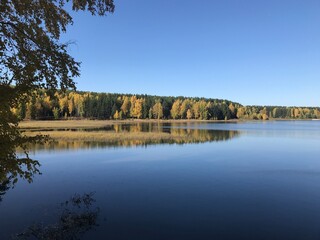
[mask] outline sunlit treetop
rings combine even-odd
[[[98,15],[102,16],[113,12],[115,7],[112,0],[10,0],[1,0],[0,9],[0,93],[4,92],[6,88],[13,85],[16,86],[14,91],[16,96],[23,94],[40,87],[50,89],[60,88],[64,90],[70,88],[75,89],[74,77],[79,76],[79,72],[80,63],[67,53],[67,49],[68,43],[60,43],[59,40],[61,33],[66,31],[66,26],[73,23],[72,17],[65,9],[65,4],[71,4],[74,11],[88,11],[93,15]]]

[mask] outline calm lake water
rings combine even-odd
[[[94,209],[99,208],[98,219],[98,226],[84,234],[82,239],[261,239],[320,239],[320,121],[270,121],[268,122],[161,124],[138,124],[108,127],[101,131],[110,131],[116,129],[123,131],[152,131],[156,130],[174,134],[188,134],[192,136],[191,140],[184,142],[148,142],[140,145],[128,144],[108,144],[88,142],[76,145],[71,143],[57,143],[49,147],[34,147],[31,157],[40,161],[42,175],[35,176],[32,184],[20,179],[14,189],[7,190],[0,203],[0,239],[7,239],[37,222],[44,225],[56,223],[62,208],[60,204],[75,194],[94,193]]]

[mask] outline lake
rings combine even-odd
[[[132,131],[143,132],[157,131],[179,136],[179,140],[172,139],[157,141],[149,141],[107,142],[82,141],[77,143],[59,141],[46,146],[31,146],[31,158],[38,160],[41,164],[40,170],[42,174],[34,176],[32,184],[20,178],[13,189],[4,190],[0,204],[0,239],[7,239],[35,224],[44,228],[57,222],[67,200],[71,197],[88,193],[95,200],[85,211],[94,213],[98,224],[82,235],[81,239],[233,239],[320,239],[320,121],[259,121],[255,122],[219,123],[196,122],[192,123],[168,123],[160,124],[137,123],[117,125],[100,129],[100,131],[128,132]]]

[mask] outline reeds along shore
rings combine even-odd
[[[80,147],[82,145],[86,146],[93,145],[96,143],[101,143],[98,145],[121,146],[125,146],[142,145],[162,143],[175,143],[179,144],[188,143],[197,143],[211,141],[224,141],[235,137],[239,135],[239,131],[229,131],[185,128],[163,128],[163,123],[141,123],[127,124],[129,123],[104,125],[104,127],[99,128],[103,122],[97,122],[95,123],[83,124],[76,127],[73,125],[67,125],[63,123],[58,124],[45,128],[43,124],[37,128],[33,125],[27,125],[29,128],[24,129],[26,136],[34,136],[39,134],[48,135],[51,139],[51,145],[59,146],[67,145],[71,146],[71,142]],[[177,126],[187,126],[187,123],[182,125],[180,124]],[[170,126],[175,125],[171,123]],[[85,127],[91,126],[88,128]]]
[[[128,124],[161,124],[169,123],[173,124],[190,123],[216,122],[237,122],[242,120],[226,120],[228,121],[222,120],[165,120],[145,119],[147,120],[142,119],[138,119],[116,120],[90,120],[85,119],[81,120],[43,120],[21,121],[18,126],[22,129],[47,129],[78,128],[96,128],[109,126],[113,125]]]

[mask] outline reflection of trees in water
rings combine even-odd
[[[66,136],[66,140],[60,139],[52,143],[43,145],[34,145],[29,148],[35,151],[42,150],[54,151],[61,149],[77,149],[96,148],[119,147],[144,146],[159,144],[183,144],[198,143],[213,142],[226,141],[234,138],[240,135],[239,131],[216,130],[181,128],[152,128],[151,130],[139,132],[136,130],[142,127],[141,126],[137,128],[129,126],[116,126],[115,128],[119,131],[113,135],[111,133],[109,138],[99,140],[91,141],[71,139],[69,141]],[[127,133],[122,138],[117,136],[117,134],[122,133]]]
[[[1,202],[3,197],[8,190],[13,187],[12,181],[12,177],[11,176],[9,177],[0,183],[0,202]]]
[[[33,239],[44,240],[72,240],[79,239],[82,235],[96,226],[97,226],[97,220],[99,212],[99,208],[94,208],[93,204],[95,200],[92,193],[80,195],[76,194],[71,198],[65,202],[61,203],[62,208],[61,215],[57,217],[57,222],[53,224],[47,225],[38,224],[30,226],[25,230],[21,233],[15,235],[12,239],[21,240]]]
[[[48,137],[39,135],[31,137],[22,134],[17,127],[18,119],[14,116],[10,110],[9,105],[4,103],[0,107],[0,194],[0,203],[7,191],[14,187],[19,179],[23,179],[31,183],[35,175],[40,174],[40,163],[30,158],[28,152],[28,146],[42,144],[48,140]],[[61,215],[58,219],[57,223],[51,225],[45,226],[38,224],[29,227],[23,232],[14,236],[14,239],[32,239],[51,240],[56,239],[69,240],[78,239],[86,232],[96,226],[99,209],[92,209],[91,206],[94,201],[93,194],[84,194],[83,196],[77,195],[62,204],[63,209]]]
[[[237,131],[216,130],[197,129],[193,129],[187,128],[188,129],[180,128],[172,128],[170,129],[170,133],[174,136],[186,136],[190,137],[191,142],[197,143],[206,142],[211,142],[215,141],[216,142],[229,140],[241,134]]]
[[[3,196],[7,190],[14,187],[19,178],[27,180],[28,182],[32,182],[34,175],[41,173],[39,169],[40,165],[39,162],[30,158],[26,149],[26,145],[31,143],[36,144],[43,140],[39,137],[27,137],[19,135],[10,135],[10,137],[5,134],[0,134],[0,140],[1,144],[0,151],[0,201],[2,201]],[[20,156],[16,153],[17,148],[20,148],[21,152]]]
[[[9,109],[10,108],[3,103],[0,107],[0,112],[1,116],[0,121],[0,202],[1,202],[5,193],[11,188],[13,188],[19,177],[32,183],[33,176],[40,173],[39,168],[40,165],[39,162],[31,159],[28,154],[27,147],[30,144],[38,144],[47,140],[47,137],[41,136],[28,137],[21,134],[17,128],[17,124],[18,120],[16,118]],[[20,149],[19,154],[17,153],[17,149]]]

